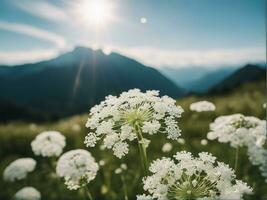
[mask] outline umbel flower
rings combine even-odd
[[[258,165],[261,171],[263,176],[266,177],[267,182],[267,150],[264,146],[266,143],[266,136],[267,138],[266,129],[266,120],[261,120],[255,117],[249,117],[239,114],[233,114],[235,115],[222,116],[217,118],[214,122],[210,124],[210,131],[207,136],[210,140],[218,139],[219,142],[225,143],[229,142],[231,146],[235,148],[242,147],[247,147],[247,152],[249,159],[253,165]]]
[[[168,158],[156,159],[151,165],[149,169],[153,175],[143,178],[144,188],[150,195],[142,195],[138,196],[139,200],[153,199],[166,200],[192,200],[199,199],[197,200],[231,199],[242,199],[243,195],[252,193],[252,189],[245,183],[239,180],[235,180],[235,176],[234,171],[225,164],[221,162],[216,161],[216,158],[206,152],[199,153],[198,157],[194,157],[188,152],[182,151],[184,152],[179,152],[174,156],[175,160]]]
[[[41,195],[39,191],[32,187],[25,187],[21,189],[14,195],[14,199],[17,200],[39,200],[41,199]]]
[[[62,152],[66,144],[65,140],[65,136],[63,136],[60,132],[56,131],[45,131],[36,136],[36,138],[32,141],[31,146],[33,151],[35,155],[40,155],[44,157],[58,157]]]
[[[13,182],[17,180],[21,180],[26,178],[28,173],[33,171],[34,170],[36,166],[36,162],[34,159],[30,158],[22,158],[18,159],[9,164],[5,169],[3,175],[4,180],[9,182]]]
[[[232,114],[234,115],[221,116],[216,118],[214,122],[210,124],[210,131],[207,136],[210,140],[218,139],[219,142],[224,143],[229,142],[232,147],[247,146],[247,147],[256,145],[262,147],[266,141],[266,120],[261,120],[255,117],[249,116],[245,116],[241,114]]]
[[[212,102],[206,101],[201,101],[193,103],[190,105],[190,109],[191,111],[202,112],[209,111],[213,111],[217,108],[215,106]]]
[[[60,157],[58,163],[57,162],[56,172],[59,177],[63,177],[67,186],[67,188],[71,190],[75,190],[85,186],[96,177],[97,172],[99,168],[98,164],[96,163],[94,157],[87,151],[82,149],[78,149],[76,150],[72,150],[65,153]]]
[[[143,93],[138,89],[133,89],[122,93],[119,97],[113,96],[107,96],[105,100],[98,105],[94,106],[90,111],[90,116],[86,124],[86,127],[90,128],[91,132],[89,132],[85,139],[85,144],[93,148],[99,139],[104,138],[104,147],[113,150],[115,156],[121,158],[128,153],[129,147],[128,142],[137,139],[138,141],[140,153],[141,157],[146,161],[146,148],[150,142],[144,138],[145,134],[151,135],[159,133],[166,134],[167,138],[175,140],[180,136],[180,130],[177,124],[177,119],[181,117],[183,110],[180,106],[175,105],[176,101],[167,96],[159,97],[159,91],[152,90]]]

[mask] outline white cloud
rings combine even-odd
[[[39,39],[47,42],[52,43],[53,47],[48,49],[38,49],[23,51],[0,51],[0,60],[1,64],[18,64],[25,63],[34,62],[46,59],[48,59],[55,56],[62,50],[66,48],[66,43],[65,39],[61,36],[52,32],[47,31],[36,27],[25,24],[17,23],[12,23],[8,22],[0,21],[0,29],[1,29],[25,35]]]
[[[24,11],[32,15],[46,19],[53,21],[63,21],[68,20],[68,17],[65,12],[61,8],[50,3],[46,1],[40,0],[33,0],[35,1],[29,0],[13,0],[12,2],[15,6]]]
[[[47,31],[36,27],[25,24],[19,23],[12,23],[8,22],[0,21],[0,29],[2,29],[22,34],[33,37],[53,43],[56,47],[61,48],[63,48],[66,44],[65,39],[59,35],[52,32]]]
[[[43,60],[49,59],[57,55],[58,53],[58,51],[53,49],[38,49],[40,50],[21,51],[11,51],[13,52],[0,51],[0,64],[14,65],[18,64],[27,63],[32,63],[37,62]]]
[[[147,65],[157,67],[168,66],[173,67],[196,66],[225,66],[238,65],[247,63],[252,62],[262,62],[266,60],[266,52],[264,48],[258,48],[236,49],[225,49],[203,50],[198,51],[194,50],[168,50],[160,49],[145,47],[137,47],[133,48],[119,47],[114,46],[110,47],[112,51],[116,51],[133,58]]]

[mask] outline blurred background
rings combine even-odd
[[[133,88],[139,88],[143,91],[150,89],[160,90],[160,94],[173,97],[185,110],[180,123],[185,144],[173,142],[174,149],[168,153],[163,153],[160,147],[168,140],[158,135],[149,148],[150,160],[163,156],[169,156],[177,151],[186,150],[194,152],[208,151],[233,167],[234,151],[227,145],[219,145],[215,140],[203,146],[200,141],[206,138],[210,122],[220,115],[240,113],[266,119],[265,110],[262,105],[266,102],[266,46],[265,14],[266,6],[264,0],[145,0],[77,0],[73,1],[53,0],[1,0],[0,7],[0,173],[2,173],[7,164],[19,157],[34,157],[38,162],[38,169],[31,175],[28,184],[35,187],[42,193],[43,199],[82,199],[82,194],[74,191],[67,191],[63,184],[50,177],[51,171],[46,172],[49,164],[45,158],[35,158],[31,150],[30,143],[39,132],[47,130],[58,130],[67,137],[67,146],[64,151],[76,148],[86,148],[83,141],[87,131],[84,127],[90,107],[100,102],[108,95],[116,95]],[[123,160],[119,160],[106,151],[97,148],[90,149],[97,161],[104,159],[107,163],[91,186],[95,199],[122,199],[121,180],[113,171],[122,163],[126,163],[129,169],[125,179],[128,186],[129,199],[135,199],[135,195],[142,192],[140,169],[136,160],[137,148],[132,148],[129,155]],[[250,165],[244,149],[239,164],[245,169],[237,176],[254,187],[254,195],[246,198],[258,200],[266,197],[267,186],[257,168]],[[211,100],[217,107],[216,112],[196,113],[189,111],[189,104],[201,100]],[[13,194],[26,183],[4,183],[1,177],[0,184],[0,199],[12,199]],[[60,185],[60,192],[54,189],[53,185]]]

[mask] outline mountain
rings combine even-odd
[[[185,95],[185,92],[164,76],[153,68],[145,66],[132,59],[116,53],[112,53],[108,56],[100,50],[95,51],[91,49],[83,47],[77,47],[72,51],[62,55],[54,59],[37,63],[14,66],[13,67],[5,66],[0,67],[0,102],[8,102],[16,107],[28,109],[35,113],[42,113],[57,116],[65,116],[88,111],[90,107],[103,100],[106,95],[117,95],[124,91],[134,88],[140,88],[142,91],[152,89],[160,90],[161,95],[168,95],[175,98]]]
[[[180,86],[184,88],[185,89],[190,89],[187,84],[195,81],[201,78],[205,75],[212,71],[211,69],[204,67],[193,67],[187,66],[189,67],[182,67],[178,68],[166,67],[158,68],[159,71],[164,75],[175,83],[175,84]]]
[[[250,82],[261,80],[266,80],[266,68],[261,67],[253,64],[247,64],[247,65],[240,69],[236,71],[232,74],[220,82],[209,90],[209,93],[220,93],[227,92],[245,83]]]
[[[198,67],[194,66],[196,67],[173,68],[167,67],[159,68],[159,71],[175,83],[184,89],[191,92],[201,94],[205,92],[235,71],[235,70],[239,68],[240,67],[213,67],[215,68],[209,67]]]
[[[202,94],[206,92],[210,89],[216,85],[224,79],[236,71],[238,69],[235,67],[229,67],[225,68],[221,68],[206,74],[200,78],[191,82],[186,83],[186,89],[196,93]]]

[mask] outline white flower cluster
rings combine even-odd
[[[9,164],[5,169],[3,175],[4,180],[9,182],[13,182],[17,180],[21,180],[26,178],[28,173],[33,171],[34,170],[36,166],[36,162],[34,159],[30,158],[22,158],[18,159]]]
[[[165,143],[162,147],[162,151],[163,153],[167,153],[171,151],[173,147],[171,143]]]
[[[71,190],[75,190],[79,188],[84,186],[95,178],[99,167],[95,160],[89,152],[85,150],[81,149],[76,149],[78,150],[72,150],[65,153],[61,156],[57,164],[56,171],[56,172],[59,177],[63,177],[67,186],[67,188]]]
[[[211,111],[215,111],[216,107],[215,106],[212,102],[206,101],[201,101],[193,103],[190,106],[190,110],[193,111],[200,112]]]
[[[108,149],[112,149],[117,157],[120,158],[128,153],[129,147],[127,140],[130,141],[137,139],[141,142],[147,142],[139,135],[145,133],[151,135],[158,133],[165,133],[169,139],[177,140],[180,135],[180,130],[177,124],[177,119],[181,117],[183,110],[180,106],[175,105],[176,101],[167,96],[159,97],[159,91],[147,91],[143,93],[138,89],[134,89],[122,93],[119,97],[111,96],[107,96],[105,100],[98,105],[94,106],[90,111],[90,116],[86,124],[86,127],[90,128],[91,132],[85,137],[85,145],[92,147],[102,138],[104,138],[104,147]]]
[[[35,155],[40,155],[44,157],[54,157],[52,156],[58,157],[62,152],[66,144],[65,140],[65,136],[63,136],[60,132],[54,131],[46,131],[41,133],[32,141],[31,146],[33,151]]]
[[[172,199],[196,199],[200,200],[229,199],[242,199],[243,195],[252,193],[252,189],[245,183],[239,180],[235,180],[235,175],[233,170],[227,165],[221,162],[216,161],[216,158],[206,152],[199,153],[199,156],[195,158],[188,152],[182,151],[184,152],[179,152],[174,156],[175,160],[168,158],[156,159],[151,165],[149,169],[153,174],[143,179],[144,189],[151,195],[144,195],[138,196],[139,200],[157,199],[161,200]]]
[[[266,141],[266,120],[261,120],[255,117],[248,116],[248,117],[241,114],[232,114],[234,115],[221,116],[216,118],[214,122],[210,124],[210,131],[207,136],[210,140],[218,139],[219,142],[224,143],[230,142],[230,145],[235,148],[239,146],[246,146],[248,147],[256,145],[260,147],[263,146]]]
[[[247,116],[249,117],[239,114],[235,114],[233,115],[223,116],[219,117],[212,123],[210,125],[211,132],[208,133],[207,137],[211,140],[218,139],[219,142],[225,143],[229,142],[231,146],[235,148],[245,146],[249,150],[247,151],[249,158],[253,165],[259,165],[263,176],[267,178],[267,149],[263,147],[266,143],[266,136],[267,138],[266,129],[266,120],[261,120],[255,117]]]
[[[17,192],[14,196],[15,200],[39,200],[41,199],[41,195],[39,191],[32,187],[25,187],[23,188]]]

